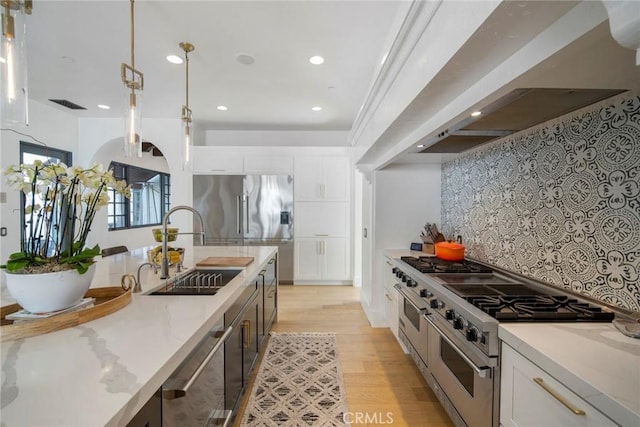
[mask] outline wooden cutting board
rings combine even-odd
[[[254,257],[208,257],[196,263],[196,267],[245,267],[254,261]]]

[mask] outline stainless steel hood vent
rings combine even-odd
[[[524,88],[515,90],[493,103],[482,109],[482,115],[478,117],[470,117],[434,137],[421,142],[428,146],[420,153],[459,153],[496,139],[534,126],[616,95],[625,91],[617,89],[568,89],[546,88]]]

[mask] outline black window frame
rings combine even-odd
[[[138,225],[131,225],[131,212],[132,208],[130,199],[116,194],[114,190],[110,189],[109,192],[110,198],[109,205],[111,205],[113,214],[108,213],[108,231],[116,231],[156,226],[161,225],[161,221],[156,223],[150,223]],[[160,218],[163,218],[165,214],[170,208],[170,189],[171,185],[170,178],[170,174],[163,172],[138,166],[112,161],[109,165],[109,169],[113,170],[114,177],[119,180],[123,179],[130,184],[131,169],[136,169],[150,173],[156,174],[160,176],[160,200]],[[123,217],[123,226],[111,226],[111,224],[116,224],[116,217]],[[122,205],[124,211],[120,214],[116,214],[117,210],[115,205]]]

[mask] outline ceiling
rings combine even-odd
[[[137,0],[135,4],[135,67],[144,73],[144,90],[142,94],[142,115],[148,118],[179,118],[185,98],[185,66],[171,64],[165,59],[168,54],[185,55],[178,45],[186,40],[196,47],[189,57],[190,105],[195,123],[205,129],[268,130],[350,130],[384,55],[383,48],[402,2],[397,0],[346,1],[304,0],[274,1],[165,1]],[[128,0],[96,1],[92,0],[74,1],[34,0],[33,15],[27,17],[28,67],[30,98],[81,117],[123,117],[126,93],[120,79],[120,63],[130,63],[130,4]],[[74,111],[52,103],[47,99],[66,99],[87,109]],[[250,66],[236,60],[238,54],[250,55],[256,60]],[[323,65],[311,65],[308,59],[314,55],[321,55],[326,59]],[[97,109],[98,104],[110,104],[111,110]],[[228,111],[218,111],[217,105],[227,105]],[[321,112],[311,111],[313,106],[322,106]]]

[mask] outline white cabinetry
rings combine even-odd
[[[297,283],[304,282],[343,282],[350,280],[350,251],[348,238],[323,238],[301,237],[295,239],[295,279]]]
[[[291,174],[293,171],[293,157],[290,155],[267,155],[245,154],[244,159],[244,172],[248,174],[274,174],[272,175],[281,174]]]
[[[583,427],[594,426],[603,427],[617,425],[607,417],[550,375],[508,345],[503,342],[502,347],[502,359],[500,405],[500,424],[504,427],[517,427],[560,426],[564,427],[579,426]]]
[[[295,236],[308,237],[348,237],[349,221],[349,206],[347,203],[335,202],[306,202],[295,204],[295,212],[296,218],[294,224],[294,228]]]
[[[212,147],[192,147],[192,170],[194,174],[239,174],[243,173],[243,157],[242,153],[221,152]]]
[[[294,173],[295,176],[294,189],[297,201],[348,201],[350,193],[350,159],[347,157],[321,157],[298,156],[295,158]]]
[[[398,292],[394,287],[396,281],[396,277],[392,272],[393,265],[387,257],[385,257],[384,274],[384,311],[386,319],[390,329],[396,338],[397,340],[399,338],[398,333],[398,323],[399,307],[398,303],[399,299]]]

